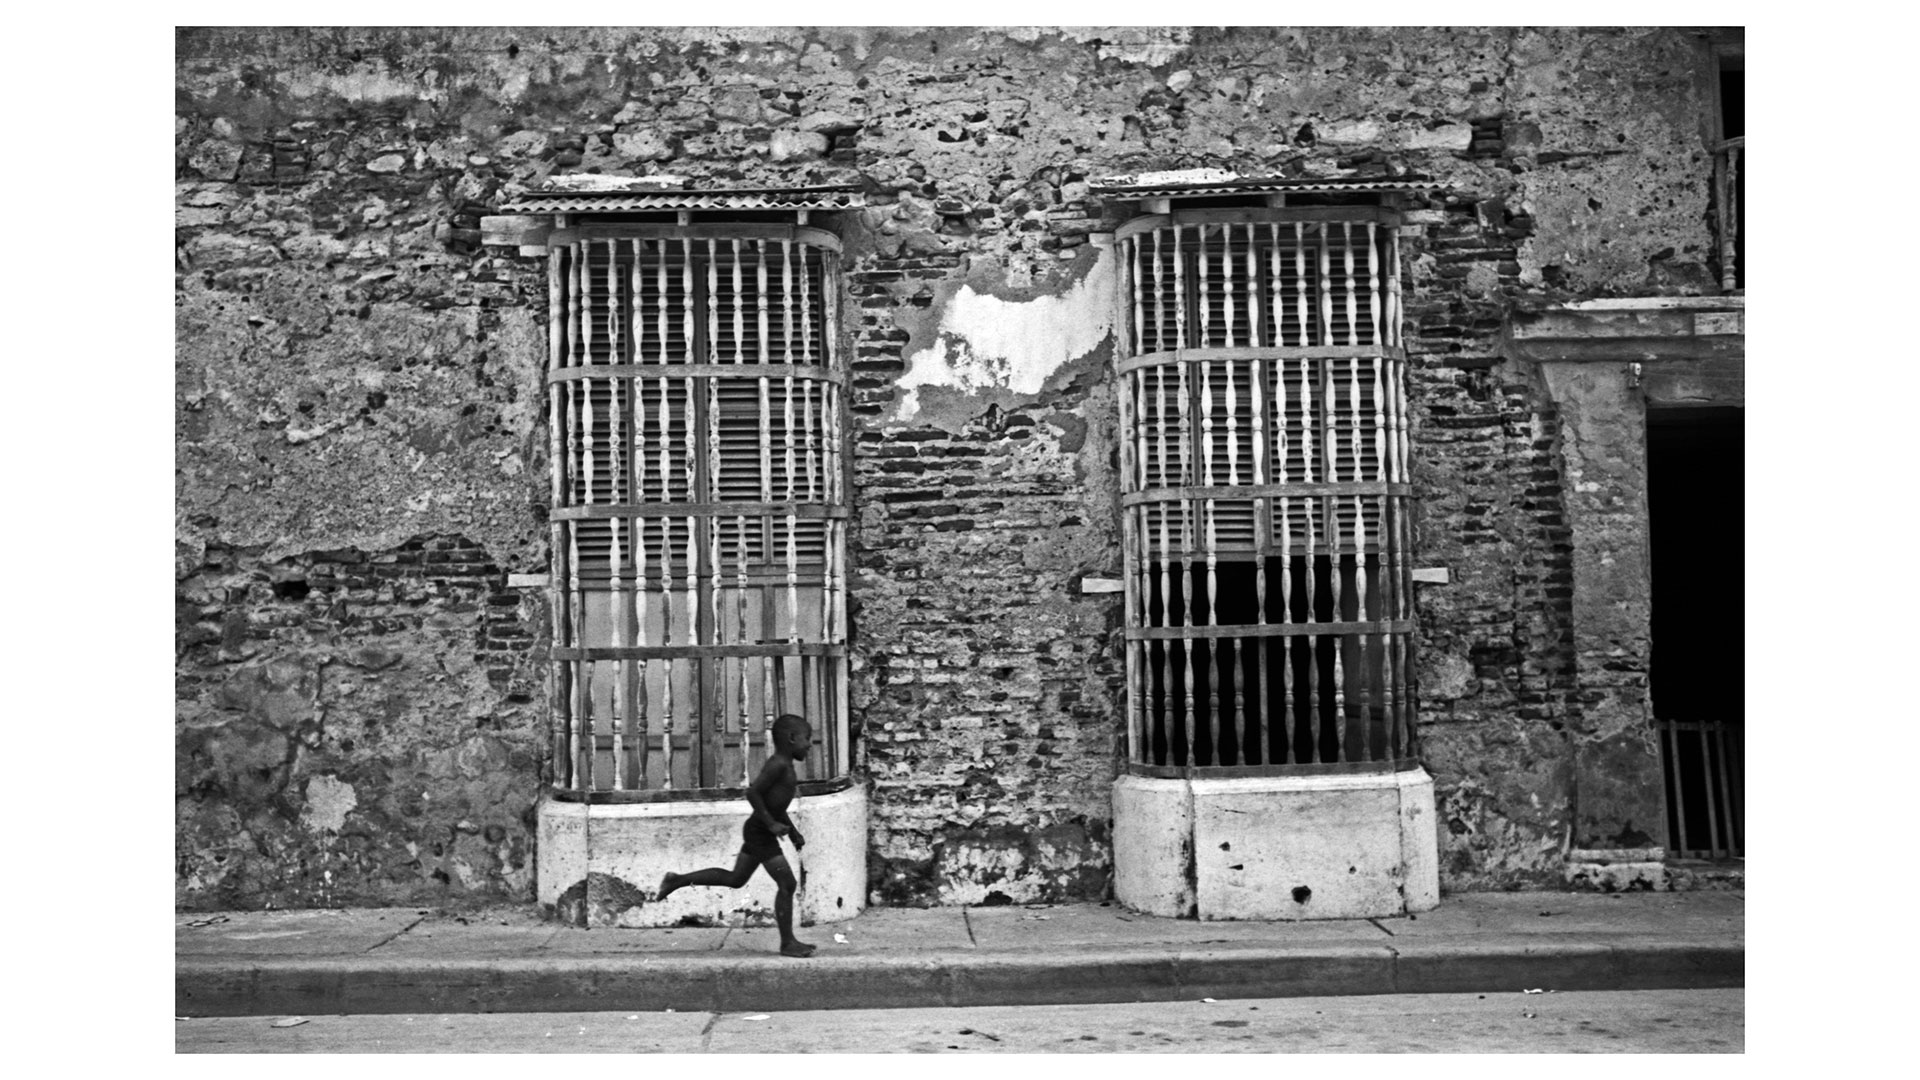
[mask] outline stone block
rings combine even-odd
[[[537,808],[539,903],[569,921],[585,903],[590,926],[771,925],[776,886],[762,869],[741,890],[689,886],[662,902],[653,899],[662,876],[716,866],[731,868],[741,845],[741,826],[752,810],[743,797],[593,805],[543,798]],[[855,787],[831,794],[797,797],[789,812],[808,842],[803,852],[782,844],[801,884],[796,899],[796,919],[803,924],[842,921],[864,909],[866,901],[867,799],[864,789]]]
[[[1142,912],[1172,917],[1194,912],[1202,919],[1351,919],[1426,911],[1438,903],[1438,872],[1432,779],[1416,768],[1409,773],[1181,780],[1123,777],[1115,783],[1115,892],[1123,904]]]

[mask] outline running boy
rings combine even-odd
[[[778,887],[775,909],[783,956],[808,957],[816,951],[816,946],[799,941],[793,933],[793,901],[796,889],[796,880],[775,838],[788,835],[797,851],[805,846],[804,838],[786,813],[798,787],[793,761],[805,759],[812,742],[810,724],[801,716],[783,713],[772,725],[774,750],[746,793],[753,812],[742,827],[743,843],[732,871],[714,867],[683,874],[668,873],[662,878],[657,896],[663,900],[678,889],[689,885],[740,888],[748,882],[756,866],[764,866]]]

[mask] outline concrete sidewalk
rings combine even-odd
[[[1353,994],[1732,987],[1744,985],[1744,892],[1678,893],[1475,893],[1446,896],[1437,910],[1414,917],[1328,922],[1201,922],[1136,915],[1114,904],[869,910],[851,920],[801,930],[820,952],[806,961],[780,957],[773,928],[577,929],[539,920],[529,908],[460,914],[400,908],[176,915],[176,1013],[183,1016],[636,1010],[716,1011],[1078,1003]]]

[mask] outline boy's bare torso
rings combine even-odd
[[[761,789],[762,797],[770,815],[778,818],[785,813],[797,792],[797,777],[792,761],[773,756],[764,766],[757,784]]]

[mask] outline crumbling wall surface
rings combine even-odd
[[[292,63],[278,88],[263,57],[211,54],[201,47],[246,39],[263,49],[282,37],[181,36],[176,227],[176,903],[193,908],[530,900],[532,892],[531,808],[540,783],[540,606],[505,589],[505,574],[545,569],[540,484],[544,474],[543,333],[494,260],[451,235],[492,192],[463,148],[449,148],[459,124],[408,112],[426,99],[432,75],[327,74],[334,61]]]
[[[475,541],[457,536],[419,537],[378,553],[340,547],[273,559],[260,547],[210,544],[177,581],[176,778],[176,903],[188,909],[526,901],[533,895],[532,806],[540,772],[542,673],[529,627],[539,623],[544,605],[503,588],[501,570]]]
[[[1703,135],[1712,108],[1701,91],[1713,69],[1696,38],[1673,31],[1526,28],[1515,31],[1512,51],[1510,152],[1521,174],[1518,206],[1543,224],[1521,248],[1528,284],[1583,295],[1703,294],[1717,291],[1708,265],[1712,247],[1709,202],[1712,155]]]
[[[1131,211],[1093,196],[1098,176],[1205,165],[1254,175],[1426,177],[1404,245],[1421,564],[1451,566],[1453,584],[1422,588],[1422,736],[1439,795],[1449,888],[1548,882],[1571,814],[1564,726],[1578,696],[1555,408],[1530,373],[1499,359],[1496,340],[1510,305],[1545,299],[1709,291],[1701,52],[1682,30],[1243,28],[196,29],[176,39],[180,711],[182,750],[182,901],[322,902],[275,876],[359,829],[367,856],[330,897],[523,895],[518,816],[537,792],[539,612],[504,588],[506,572],[544,570],[544,262],[480,244],[478,223],[515,186],[582,172],[679,175],[700,186],[857,182],[868,206],[825,222],[847,241],[845,305],[854,379],[853,706],[872,797],[874,898],[901,903],[1095,897],[1105,890],[1110,786],[1124,729],[1118,596],[1080,593],[1080,579],[1119,572],[1110,254],[1093,240]],[[470,594],[434,582],[381,593],[380,563],[442,541],[489,569]],[[273,592],[279,575],[322,564],[334,552],[376,572],[341,574],[297,600]],[[478,776],[428,763],[480,739],[505,763]],[[340,657],[366,641],[404,659],[368,672]],[[505,856],[480,852],[460,822],[504,835]],[[413,816],[444,797],[462,791],[471,811]],[[377,719],[384,738],[325,751]],[[293,715],[309,673],[324,708]]]

